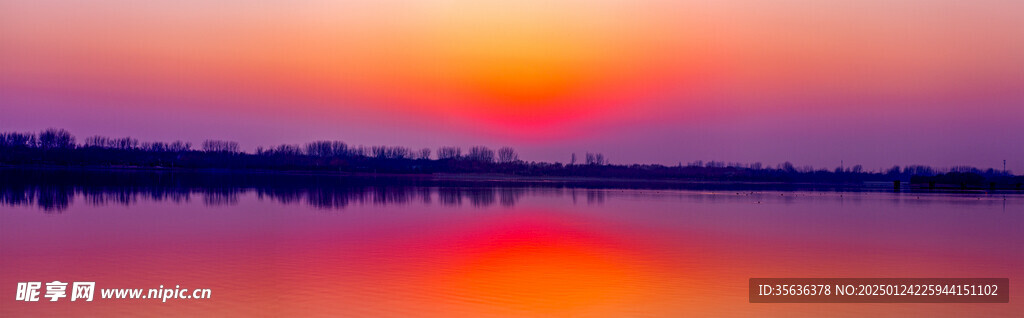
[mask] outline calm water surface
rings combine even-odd
[[[147,187],[57,186],[7,186],[0,207],[0,286],[10,292],[0,302],[0,317],[213,316],[474,317],[505,316],[668,317],[792,317],[1019,316],[1024,310],[1022,292],[1011,293],[1010,304],[749,304],[747,297],[748,277],[1009,277],[1013,287],[1024,277],[1024,198],[1018,194],[948,194],[871,192],[619,190],[549,188],[410,186],[376,186],[352,189],[188,188],[166,191]],[[120,300],[15,302],[13,295],[18,281],[97,281],[97,288],[156,288],[160,285],[212,289],[211,300]]]

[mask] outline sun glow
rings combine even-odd
[[[449,261],[453,265],[438,276],[436,286],[442,287],[445,293],[470,295],[487,301],[479,309],[489,314],[600,315],[618,306],[648,300],[653,291],[637,289],[630,280],[656,274],[644,264],[643,260],[622,250],[618,243],[582,228],[537,212],[505,216],[492,223],[483,230],[461,238],[458,245],[467,246],[459,258]]]
[[[569,23],[560,15],[561,9],[526,2],[505,4],[483,3],[454,10],[437,23],[434,36],[437,40],[436,52],[438,59],[451,64],[437,75],[457,88],[505,107],[512,105],[519,111],[536,110],[567,99],[594,85],[600,78],[603,71],[614,59],[608,48],[615,44],[599,37],[600,30],[587,30],[588,26]]]
[[[564,130],[579,120],[608,116],[610,110],[650,95],[637,89],[667,83],[663,74],[677,75],[690,60],[682,46],[686,27],[654,5],[634,6],[616,1],[420,1],[391,0],[372,3],[321,3],[283,8],[255,7],[219,15],[196,15],[210,9],[199,3],[185,3],[170,9],[156,6],[130,16],[106,11],[92,13],[103,20],[66,22],[43,25],[38,20],[22,19],[14,23],[24,44],[11,51],[24,61],[12,64],[10,70],[23,79],[39,79],[35,85],[56,86],[47,76],[60,73],[72,91],[119,90],[154,96],[212,97],[245,96],[334,113],[361,111],[443,119],[447,122],[530,135],[543,127]],[[38,52],[60,52],[44,60]],[[90,37],[69,37],[76,32],[94,35]]]
[[[626,72],[621,63],[626,44],[620,40],[609,11],[584,8],[571,8],[567,3],[548,3],[532,1],[508,2],[482,1],[447,3],[421,10],[415,38],[426,42],[419,45],[415,63],[401,75],[413,78],[411,87],[422,92],[411,96],[410,104],[433,102],[430,109],[490,125],[522,127],[543,125],[554,122],[564,122],[581,113],[580,108],[586,104],[590,107],[599,106],[589,102],[608,92],[612,82],[622,80]]]

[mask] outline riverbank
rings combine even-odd
[[[206,183],[211,179],[221,179],[238,186],[243,186],[247,183],[257,184],[278,182],[295,183],[310,182],[322,185],[333,183],[358,184],[384,184],[428,186],[474,186],[523,187],[556,187],[628,189],[738,190],[757,191],[761,190],[858,191],[882,191],[915,192],[923,191],[964,192],[1009,191],[1015,193],[1023,192],[1019,186],[990,187],[949,184],[912,184],[901,181],[897,187],[893,182],[776,182],[736,180],[670,179],[655,179],[573,176],[530,176],[490,173],[381,173],[287,170],[237,169],[209,169],[119,166],[115,167],[89,167],[36,165],[24,166],[0,165],[0,180],[17,183],[19,179],[56,180],[74,183],[111,177],[145,183],[167,176],[199,184]],[[137,178],[118,178],[127,175]]]

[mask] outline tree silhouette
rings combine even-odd
[[[270,150],[270,155],[285,156],[299,156],[303,154],[301,148],[297,145],[282,144]]]
[[[83,146],[85,147],[89,147],[106,148],[112,145],[110,138],[103,136],[92,136],[85,139]]]
[[[341,157],[349,155],[348,145],[346,143],[338,141],[316,141],[305,144],[305,154],[318,157]]]
[[[75,146],[75,139],[68,131],[61,129],[49,128],[40,133],[38,139],[39,147],[43,149],[73,149]]]
[[[437,156],[439,160],[453,159],[457,159],[461,157],[461,148],[457,147],[448,146],[444,147],[441,147],[438,149]]]
[[[239,147],[238,143],[233,141],[213,140],[205,140],[202,145],[203,151],[209,152],[232,153],[239,153]]]
[[[497,153],[498,155],[498,163],[510,163],[517,162],[519,159],[517,152],[512,148],[507,146],[499,149]]]
[[[431,158],[431,149],[429,148],[423,148],[418,151],[418,152],[415,159],[428,160]]]
[[[172,143],[169,146],[168,150],[172,152],[184,152],[191,151],[192,144],[188,142],[176,141]]]
[[[11,132],[9,133],[0,133],[0,146],[7,147],[35,147],[37,143],[36,136],[31,133],[23,133]]]
[[[122,137],[124,138],[113,139],[110,141],[114,144],[109,148],[124,150],[132,150],[138,148],[139,142],[138,140],[130,137]]]
[[[9,132],[0,134],[0,166],[10,167],[43,165],[91,167],[133,167],[191,169],[253,169],[273,171],[323,171],[349,173],[427,174],[434,173],[499,173],[520,176],[596,176],[612,178],[786,182],[829,183],[852,184],[865,181],[911,180],[911,184],[927,181],[929,187],[942,187],[943,183],[953,183],[957,187],[1013,188],[1019,184],[1024,187],[1024,177],[1015,176],[1009,171],[960,166],[946,170],[945,174],[934,168],[920,165],[898,166],[874,172],[865,171],[861,165],[839,168],[832,171],[805,166],[797,168],[789,161],[775,166],[716,161],[695,161],[685,165],[666,166],[657,164],[612,165],[602,153],[586,153],[585,166],[578,166],[573,155],[569,164],[521,161],[517,152],[512,147],[502,147],[496,151],[484,146],[474,146],[464,157],[459,147],[449,146],[437,148],[437,160],[430,160],[431,150],[427,147],[414,152],[411,148],[397,146],[351,147],[341,141],[313,141],[302,146],[286,144],[267,149],[259,146],[254,154],[240,151],[237,141],[205,140],[200,151],[193,150],[190,143],[179,141],[169,143],[157,141],[141,143],[132,137],[114,138],[98,136],[87,137],[81,147],[76,145],[74,136],[62,129],[47,129],[38,134]]]
[[[485,146],[473,146],[467,156],[468,159],[479,162],[489,163],[494,162],[495,155],[494,151],[490,149]]]
[[[380,159],[410,159],[412,156],[412,152],[409,148],[397,146],[372,146],[371,149],[372,157]]]

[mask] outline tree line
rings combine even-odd
[[[287,144],[270,147],[258,147],[253,153],[243,152],[237,142],[221,140],[204,140],[197,149],[190,142],[143,142],[131,137],[113,138],[102,136],[91,136],[78,143],[76,137],[64,129],[51,128],[37,133],[0,132],[0,165],[172,168],[195,169],[242,169],[288,171],[321,171],[355,173],[429,174],[436,173],[489,173],[520,176],[674,179],[702,181],[829,182],[850,182],[910,180],[916,183],[945,184],[976,187],[981,186],[1019,187],[1022,178],[1007,171],[985,170],[964,166],[943,170],[921,165],[901,167],[897,166],[882,171],[866,171],[859,165],[820,170],[809,166],[798,167],[788,162],[773,166],[712,161],[698,161],[670,166],[655,164],[611,164],[602,153],[585,153],[583,161],[578,163],[576,153],[570,154],[568,163],[524,161],[513,147],[502,147],[495,150],[485,146],[474,146],[464,150],[457,146],[415,149],[401,146],[353,146],[341,141],[313,141],[303,145]]]

